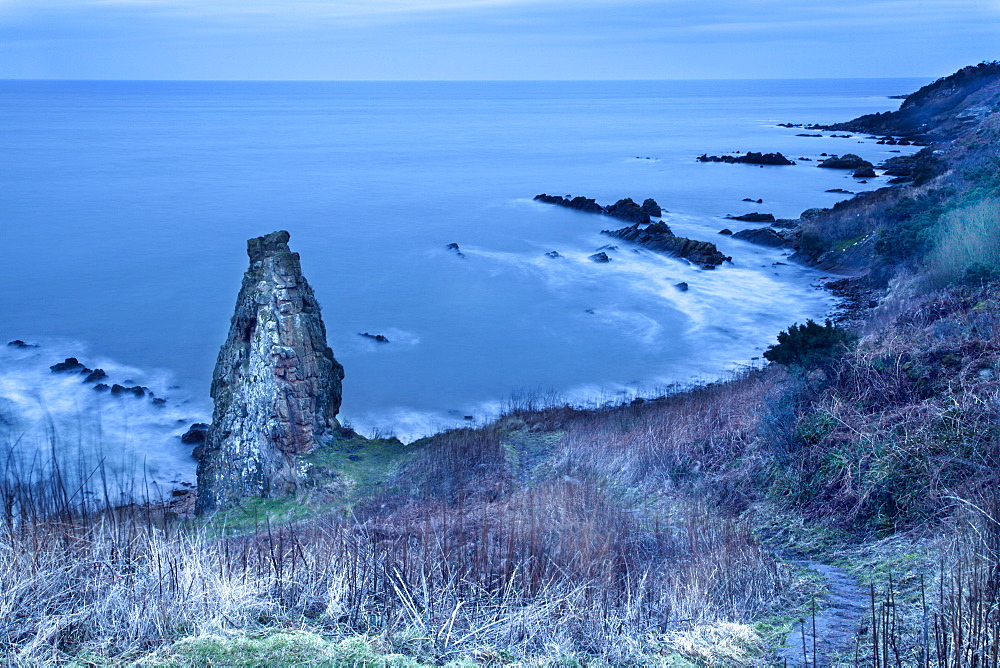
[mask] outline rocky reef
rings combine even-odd
[[[279,496],[296,490],[301,478],[299,456],[310,453],[340,427],[336,419],[341,403],[343,371],[326,342],[326,332],[313,291],[301,272],[299,256],[288,248],[289,232],[279,231],[248,241],[249,268],[245,274],[226,342],[220,350],[211,388],[214,412],[198,467],[198,497],[196,511],[201,514],[230,507],[243,498]]]
[[[665,253],[688,260],[707,269],[712,269],[731,259],[721,253],[713,243],[676,236],[666,223],[658,222],[641,229],[638,224],[617,230],[602,230],[603,234],[635,243],[651,250]]]
[[[604,206],[597,203],[595,199],[580,196],[574,197],[551,196],[543,193],[534,197],[534,200],[565,207],[584,212],[602,214],[628,222],[644,224],[651,222],[650,217],[659,217],[663,214],[661,207],[652,198],[647,198],[641,206],[629,198],[620,199],[615,204]]]
[[[779,152],[773,153],[751,152],[735,156],[730,155],[716,156],[710,156],[706,154],[697,157],[698,162],[719,162],[733,164],[776,165],[792,165],[796,164]]]

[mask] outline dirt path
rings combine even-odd
[[[815,640],[816,658],[814,655],[813,617],[807,617],[804,624],[797,624],[786,640],[785,646],[778,653],[779,660],[788,666],[832,666],[830,656],[842,652],[853,654],[856,635],[862,621],[868,613],[869,595],[849,573],[839,567],[812,561],[795,561],[796,564],[819,573],[826,579],[828,590],[818,601],[819,609],[815,616]]]

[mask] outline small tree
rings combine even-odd
[[[810,319],[803,325],[794,324],[789,329],[778,334],[778,343],[770,346],[763,354],[764,359],[782,364],[799,366],[805,368],[827,366],[857,339],[856,335],[844,328],[832,324],[828,319],[823,326]]]

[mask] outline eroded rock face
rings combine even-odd
[[[243,498],[277,496],[294,491],[299,481],[298,456],[311,452],[321,440],[339,427],[336,417],[340,407],[343,371],[326,342],[326,333],[312,289],[302,275],[298,254],[288,250],[289,232],[280,231],[248,241],[249,269],[245,274],[227,339],[220,351],[210,391],[215,403],[213,419],[199,464],[197,512],[202,513],[230,507]]]

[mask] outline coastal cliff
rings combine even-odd
[[[275,496],[294,491],[300,480],[296,457],[313,452],[321,439],[340,426],[336,419],[340,406],[343,371],[326,342],[326,332],[313,291],[301,272],[299,256],[288,248],[289,232],[281,231],[248,240],[249,268],[245,274],[226,342],[220,351],[210,392],[215,404],[213,418],[198,470],[198,514],[228,508],[243,498]]]

